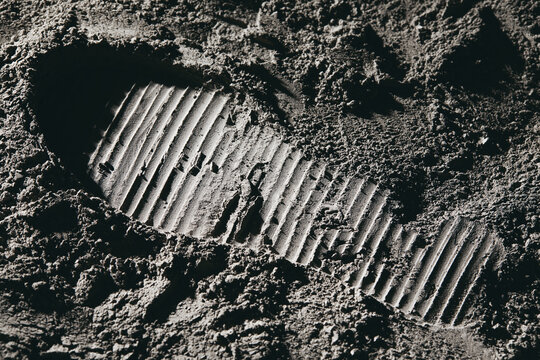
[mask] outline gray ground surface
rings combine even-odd
[[[396,1],[359,4],[354,1],[167,1],[2,1],[0,9],[0,358],[83,358],[434,358],[501,358],[534,359],[539,354],[540,240],[539,232],[540,126],[538,115],[539,5],[531,1],[437,1],[426,3]],[[473,323],[454,329],[425,326],[352,291],[327,274],[287,263],[266,251],[255,253],[242,248],[162,234],[121,214],[96,195],[51,146],[48,122],[54,120],[43,115],[43,98],[53,107],[68,107],[62,82],[44,98],[53,76],[66,64],[80,63],[82,70],[106,55],[142,59],[192,71],[209,86],[218,86],[248,96],[257,122],[270,125],[315,159],[341,165],[390,189],[394,215],[427,237],[435,233],[442,220],[458,214],[487,223],[497,232],[505,247],[504,263],[497,270],[484,272]],[[81,75],[80,90],[83,95],[86,83]],[[77,145],[77,139],[66,139],[66,143]]]

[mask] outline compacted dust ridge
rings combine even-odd
[[[0,2],[0,359],[537,359],[540,352],[540,132],[538,88],[540,60],[540,6],[534,2],[443,0],[425,2],[324,0],[310,1],[5,1]]]

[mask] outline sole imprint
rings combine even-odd
[[[439,235],[430,242],[419,241],[416,232],[405,231],[402,225],[392,218],[386,208],[388,193],[367,179],[342,173],[339,168],[306,158],[300,150],[285,142],[273,129],[251,124],[247,116],[232,117],[228,94],[198,88],[182,87],[148,82],[134,84],[114,110],[114,117],[106,129],[102,129],[97,143],[88,157],[88,173],[111,205],[138,220],[160,230],[197,237],[214,237],[220,241],[237,243],[256,248],[263,242],[271,245],[276,252],[292,262],[322,268],[330,254],[333,259],[348,259],[336,274],[341,280],[384,303],[431,324],[459,325],[466,322],[476,295],[478,279],[489,262],[497,261],[500,243],[486,227],[459,217],[443,222]]]

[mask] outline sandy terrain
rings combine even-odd
[[[338,359],[537,359],[540,352],[540,132],[538,87],[540,59],[540,6],[532,1],[439,0],[430,2],[392,1],[249,1],[10,1],[0,1],[0,359],[204,359],[224,358],[253,359],[309,358]]]

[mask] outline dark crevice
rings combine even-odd
[[[478,31],[472,39],[466,40],[446,59],[443,65],[441,74],[444,79],[452,83],[462,86],[467,89],[479,93],[486,93],[501,83],[510,79],[511,72],[521,73],[524,68],[524,62],[516,46],[502,29],[501,23],[490,8],[483,8],[477,13],[482,22]]]
[[[219,237],[225,233],[227,229],[227,225],[232,215],[238,207],[241,193],[238,190],[233,196],[226,204],[220,218],[216,224],[214,229],[210,235],[214,237]]]
[[[262,196],[255,196],[249,198],[247,205],[247,209],[244,216],[241,217],[241,221],[239,229],[234,238],[235,241],[241,243],[245,242],[249,234],[257,234],[260,232],[263,222],[260,212],[262,208],[264,202]]]

